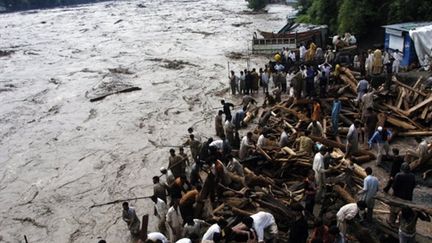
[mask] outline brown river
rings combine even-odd
[[[148,0],[144,1],[115,1],[64,8],[13,13],[0,15],[0,49],[14,52],[0,59],[0,242],[24,242],[24,234],[32,242],[96,242],[100,238],[113,242],[130,242],[130,233],[121,218],[121,204],[90,208],[94,204],[120,199],[152,195],[151,176],[158,175],[160,166],[167,166],[169,145],[179,145],[185,138],[187,128],[192,126],[202,137],[214,135],[213,119],[222,97],[231,98],[228,92],[227,65],[236,70],[246,68],[246,58],[234,59],[239,53],[246,57],[251,47],[252,33],[257,30],[276,31],[283,26],[291,7],[280,5],[268,6],[268,14],[249,14],[244,0]],[[140,91],[116,94],[94,103],[88,100],[102,91],[124,85],[141,87]],[[151,200],[130,201],[140,216],[153,213]],[[261,57],[252,57],[250,66],[261,65],[267,60]],[[151,215],[149,231],[155,230],[154,219]]]

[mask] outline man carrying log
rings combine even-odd
[[[432,143],[429,137],[422,140],[419,138],[416,140],[422,142],[419,142],[418,146],[415,151],[411,150],[407,150],[407,153],[406,158],[409,163],[410,161],[410,167],[412,171],[421,165],[424,164],[432,159]]]
[[[375,205],[375,197],[379,189],[379,183],[378,179],[374,176],[372,176],[372,169],[368,166],[365,170],[367,176],[364,180],[364,184],[362,190],[358,193],[362,196],[362,201],[365,201],[367,206],[367,210],[366,219],[369,223],[372,223],[373,211],[373,209]]]

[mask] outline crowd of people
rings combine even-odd
[[[346,159],[356,154],[361,146],[376,149],[376,164],[380,165],[384,157],[393,162],[388,182],[383,189],[380,181],[373,174],[372,168],[367,167],[363,187],[359,193],[357,202],[347,204],[340,208],[336,215],[336,221],[331,225],[325,225],[321,219],[322,213],[316,213],[317,204],[321,204],[325,196],[326,184],[326,174],[332,170],[328,165],[332,157],[333,149],[313,141],[310,136],[325,137],[331,134],[332,138],[339,139],[339,122],[342,103],[338,94],[332,94],[331,114],[323,114],[320,99],[331,96],[327,93],[330,86],[336,82],[334,78],[341,66],[330,59],[332,51],[324,53],[321,48],[312,43],[307,50],[302,44],[298,54],[285,48],[275,56],[275,60],[262,68],[241,71],[238,76],[232,70],[229,78],[232,95],[242,94],[242,103],[237,105],[221,99],[221,108],[215,115],[215,136],[204,141],[190,127],[187,134],[188,138],[178,150],[170,149],[167,168],[161,168],[162,175],[153,177],[154,193],[151,199],[154,203],[154,212],[157,219],[158,231],[148,234],[146,242],[278,242],[278,227],[272,213],[261,211],[247,217],[240,217],[234,222],[227,222],[225,218],[215,216],[206,210],[206,203],[213,204],[228,187],[234,190],[247,190],[248,175],[242,164],[259,149],[267,145],[269,138],[264,128],[256,141],[251,131],[241,138],[239,131],[246,126],[245,121],[249,113],[257,109],[258,105],[257,98],[261,86],[265,98],[262,107],[270,107],[280,102],[282,98],[309,99],[304,108],[311,121],[306,130],[299,132],[293,149],[312,156],[312,168],[304,178],[304,198],[291,208],[297,213],[289,231],[290,242],[326,242],[337,243],[348,242],[347,234],[350,222],[355,218],[361,218],[362,222],[372,223],[376,194],[380,189],[387,193],[391,190],[394,196],[409,201],[413,200],[413,191],[416,184],[414,175],[410,168],[410,164],[421,163],[432,158],[431,142],[427,140],[420,141],[417,150],[407,152],[407,156],[400,156],[398,148],[392,148],[391,154],[389,143],[392,137],[392,130],[379,123],[374,106],[374,90],[370,84],[369,75],[382,70],[392,58],[378,50],[370,53],[371,61],[364,61],[364,74],[358,83],[356,103],[361,109],[361,115],[349,128],[346,138]],[[426,216],[408,207],[400,208],[392,207],[388,222],[391,227],[398,227],[400,242],[414,242],[417,218],[426,219]],[[140,229],[140,221],[134,209],[126,201],[123,205],[123,219],[134,237],[138,236]],[[287,145],[291,132],[288,127],[284,127],[278,142],[281,148]],[[325,134],[322,123],[326,115],[331,117],[331,133]],[[315,219],[313,231],[309,233],[307,221],[311,217]],[[259,125],[265,127],[265,116],[260,118]],[[401,57],[395,56],[392,65],[400,61]],[[189,147],[190,153],[186,154],[183,147]],[[398,67],[394,67],[391,72],[398,72]]]

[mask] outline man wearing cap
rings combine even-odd
[[[388,130],[380,126],[379,126],[375,132],[372,136],[372,138],[368,141],[369,147],[371,149],[373,144],[376,144],[377,152],[377,157],[376,164],[379,165],[381,164],[382,157],[385,151],[386,155],[390,154],[389,153],[389,145],[388,141],[391,139],[392,133]]]
[[[392,187],[394,196],[400,198],[404,200],[412,201],[413,197],[413,191],[416,185],[415,178],[414,174],[410,171],[410,167],[408,163],[404,162],[401,166],[401,172],[397,173],[394,180]],[[396,219],[400,209],[397,207],[392,206],[390,209],[390,213],[389,218],[387,222],[392,226],[395,226]]]

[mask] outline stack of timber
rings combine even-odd
[[[432,130],[430,126],[432,119],[432,92],[423,89],[422,81],[425,80],[421,77],[411,86],[399,81],[396,76],[392,76],[392,84],[389,90],[385,89],[383,85],[373,92],[376,97],[373,108],[379,113],[379,125],[383,125],[392,128],[396,135],[403,137],[410,136],[432,136]],[[359,74],[350,70],[349,68],[341,67],[338,73],[337,79],[341,81],[346,85],[343,90],[339,95],[343,93],[345,97],[352,97],[356,94],[358,81],[356,78]],[[344,116],[352,119],[361,117],[361,111],[351,102],[344,102],[346,103],[341,113]],[[345,124],[348,120],[341,116],[341,121]],[[329,109],[329,104],[324,105]],[[341,129],[346,133],[347,129]]]
[[[256,147],[250,155],[241,162],[244,167],[245,178],[237,180],[228,185],[219,182],[216,187],[218,198],[214,204],[214,209],[210,217],[214,219],[223,217],[233,224],[238,222],[241,217],[250,215],[260,211],[267,211],[274,215],[279,228],[279,242],[288,242],[288,235],[289,229],[295,217],[293,206],[302,202],[305,196],[304,180],[313,163],[313,154],[307,154],[298,150],[296,139],[302,135],[311,121],[305,108],[311,104],[311,100],[289,98],[271,107],[264,106],[253,109],[247,119],[250,131],[254,134],[253,140],[257,141],[260,134],[267,133],[268,140],[265,147]],[[333,148],[329,165],[329,171],[326,175],[326,191],[321,208],[321,214],[325,223],[335,222],[337,212],[343,205],[360,200],[358,193],[363,186],[363,180],[366,176],[364,169],[354,162],[359,161],[363,162],[373,160],[376,156],[369,151],[361,150],[349,159],[345,158],[345,144],[332,136],[319,137],[309,136],[314,142]],[[415,129],[425,132],[430,130],[419,130],[417,123],[411,121],[428,106],[421,104],[429,102],[430,94],[425,94],[421,91],[404,90],[399,88],[400,92],[405,93],[409,92],[418,93],[416,107],[405,110],[405,106],[395,106],[388,103],[378,103],[378,112],[386,114],[386,126],[392,126],[402,134],[409,135]],[[344,103],[340,121],[348,127],[359,115],[360,111],[352,100],[348,98],[357,82],[352,73],[346,68],[343,72],[346,85],[340,87],[345,97],[339,99]],[[397,228],[391,228],[381,219],[376,218],[376,223],[379,227],[366,229],[359,224],[352,223],[350,234],[360,242],[379,242],[378,235],[382,233],[397,236]],[[381,195],[377,198],[384,207],[395,206],[400,206],[404,203],[394,199],[387,195]],[[289,134],[289,142],[285,147],[280,147],[277,141],[284,128],[288,128]],[[432,207],[411,202],[409,206],[430,216],[432,215]],[[334,98],[323,98],[321,101],[323,114],[330,114],[330,103]],[[214,184],[206,180],[200,198],[204,199],[208,197],[209,188]],[[324,116],[322,122],[325,131],[328,131],[327,124],[331,124],[328,117]],[[405,130],[402,125],[396,128],[397,122],[403,122],[415,128]],[[401,111],[387,114],[388,108],[393,106]],[[364,232],[369,232],[371,239],[363,240]],[[429,236],[423,236],[420,231],[418,236],[423,239],[432,240]],[[255,118],[260,122],[254,123]]]

